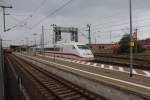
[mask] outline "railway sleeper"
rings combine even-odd
[[[46,80],[44,81],[42,82],[46,84],[49,83],[53,83],[54,85],[55,82],[49,79],[47,82]]]
[[[54,97],[48,97],[47,100],[58,100]]]
[[[55,85],[58,83],[54,84],[50,85],[52,84],[45,84],[46,86],[52,89],[55,89],[65,87],[61,85],[62,86]]]
[[[46,85],[52,86],[50,87],[55,86],[59,86],[55,84],[57,84],[58,83],[53,83],[49,82],[48,84],[46,82]],[[62,86],[62,85],[58,85],[60,86]]]
[[[60,88],[64,88],[64,86],[62,85],[53,85],[53,86],[48,84],[47,86],[50,88],[56,89],[55,90]]]
[[[25,73],[30,80],[30,81],[34,83],[32,84],[35,84],[35,87],[40,91],[41,95],[45,96],[46,98],[51,97],[52,98],[52,94],[51,94],[47,91],[39,84],[37,82],[32,76],[31,77],[27,71],[25,71],[22,67],[18,68],[24,72],[22,73]],[[17,64],[17,66],[19,65],[17,63],[14,63],[12,64],[15,66]],[[54,98],[54,95],[53,97]],[[54,100],[54,99],[53,99],[53,100]]]
[[[71,85],[71,87],[78,91],[80,91],[80,92],[85,94],[86,95],[92,98],[96,98],[95,97],[87,92],[86,92],[83,90],[79,89],[79,88],[74,86],[70,84],[66,84],[69,85]],[[45,84],[49,86],[47,87],[52,88],[50,89],[54,91],[55,90],[60,90],[58,91],[62,90],[62,88],[58,87],[58,84],[56,88],[56,83],[50,86],[49,85],[50,84]],[[43,78],[42,77],[42,79],[43,79]],[[65,90],[63,90],[63,91],[64,91]]]
[[[53,90],[56,92],[60,94],[63,93],[74,92],[72,90],[64,88],[60,88],[60,89]]]
[[[63,93],[68,93],[73,91],[71,90],[68,90],[64,91],[58,91],[56,92],[60,94]]]
[[[71,93],[59,94],[59,95],[61,98],[72,97],[75,95],[80,95],[75,92],[69,92]]]
[[[51,87],[52,91],[56,92],[59,91],[63,91],[68,89],[65,87],[57,88],[59,87]]]
[[[71,97],[65,97],[64,100],[88,100],[86,98],[81,96],[82,95],[77,94],[79,95],[74,95]]]
[[[48,78],[52,75],[48,75],[46,76],[48,77],[44,78],[46,75],[47,74],[43,75],[45,74],[42,75],[41,73],[43,72],[44,73],[49,73],[45,71],[35,71],[35,68],[34,71],[32,67],[32,69],[30,69],[31,70],[33,71],[29,71],[29,69],[26,69],[28,68],[24,68],[27,70],[31,73],[32,73],[32,75],[38,79],[38,80],[43,82],[44,83],[45,82],[47,84],[46,87],[49,85],[47,81],[43,81],[46,79],[47,80],[51,80],[53,84],[54,85],[50,85],[55,87],[53,88],[52,86],[50,89],[52,93],[53,91],[53,93],[57,95],[58,94],[58,95],[61,94],[61,97],[65,97],[65,99],[63,100],[67,100],[67,98],[69,98],[76,97],[77,99],[76,95],[78,95],[78,98],[81,97],[82,93],[83,94],[83,96],[95,99],[95,96],[91,95],[93,94],[89,95],[91,94],[85,91],[84,93],[84,90],[83,90],[78,87],[75,87],[77,86],[70,84],[72,83],[67,83],[67,82],[61,79],[57,79],[59,78],[55,76],[52,76],[52,78]],[[71,86],[72,90],[75,90],[75,92],[71,92],[66,94],[67,93],[64,94],[60,93],[60,89],[59,92],[57,92],[57,94],[54,92],[54,89],[58,90],[59,89],[58,86],[58,84],[56,88],[56,86],[57,82],[58,83],[67,87],[69,87],[69,90]],[[48,96],[48,95],[46,92],[45,94]],[[80,91],[81,93],[77,92]],[[54,78],[55,82],[53,80]],[[40,75],[40,79],[39,77]],[[83,97],[82,99],[84,99]],[[80,94],[77,94],[78,93]]]
[[[54,97],[51,93],[50,93],[42,86],[35,80],[32,78],[31,77],[32,81],[33,83],[34,81],[34,83],[37,88],[37,90],[38,88],[41,94],[42,95],[46,97],[46,98],[50,97],[53,98],[53,100],[54,100]]]

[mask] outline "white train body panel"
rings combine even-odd
[[[57,44],[54,51],[45,51],[47,54],[53,56],[55,53],[55,56],[58,56],[68,58],[82,60],[94,60],[94,57],[91,51],[86,45],[82,43],[75,42],[73,43]],[[60,50],[55,50],[58,49]]]

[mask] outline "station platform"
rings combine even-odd
[[[116,92],[117,93],[116,89],[120,91],[125,91],[130,94],[134,94],[143,98],[149,98],[150,100],[150,79],[149,75],[145,73],[146,74],[137,73],[137,70],[135,74],[135,71],[133,77],[129,77],[129,75],[128,71],[121,67],[120,66],[117,70],[114,66],[109,66],[107,65],[94,63],[82,61],[80,61],[69,59],[55,57],[55,60],[53,57],[40,55],[32,56],[24,55],[18,54],[14,54],[19,56],[21,55],[23,58],[23,56],[29,60],[34,60],[43,64],[51,65],[55,67],[64,71],[66,71],[72,74],[79,75],[77,76],[83,77],[89,80],[92,80],[92,82],[97,82],[94,84],[97,85],[96,83],[98,83],[105,86],[105,88],[101,86],[101,88],[106,89],[106,86],[109,86],[110,90],[102,90],[106,93],[110,93],[110,94],[109,97],[110,95],[115,96],[113,92],[113,91],[114,87]],[[93,88],[95,92],[100,93],[103,91],[98,90],[99,86],[90,86],[88,83],[85,83],[85,84],[76,80],[77,84],[82,84],[86,85],[83,87],[88,88]],[[52,71],[50,67],[48,67],[40,66],[49,71]],[[121,92],[117,92],[121,94],[115,95],[119,97],[121,97],[122,93]],[[123,100],[127,100],[129,99],[125,99]],[[144,73],[143,69],[142,72]],[[68,78],[70,76],[66,77]],[[147,72],[149,73],[148,70]],[[138,99],[141,100],[143,99]],[[71,74],[67,74],[69,75]],[[97,89],[95,88],[97,87]],[[106,95],[105,93],[104,95]]]

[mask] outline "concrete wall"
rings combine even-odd
[[[20,88],[20,86],[18,82],[18,78],[17,80],[18,75],[16,74],[12,68],[13,66],[8,65],[11,63],[8,63],[5,59],[5,98],[6,96],[5,100],[27,100],[23,94]]]

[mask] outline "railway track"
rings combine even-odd
[[[95,53],[94,56],[99,57],[97,56],[108,57],[113,58],[117,58],[120,59],[118,58],[123,59],[129,59],[131,57],[128,55],[121,55],[109,54],[99,53]],[[139,61],[150,61],[150,56],[140,56],[134,55],[133,58],[134,60]]]
[[[96,55],[95,53],[96,60],[95,58],[95,62],[102,62],[108,64],[112,64],[121,66],[128,67],[130,66],[130,61],[128,56],[120,56],[109,54],[111,55],[108,54],[104,55],[106,54],[101,54],[97,53]],[[135,58],[134,56],[133,62],[133,66],[136,68],[148,70],[150,70],[150,59],[137,57]]]
[[[35,83],[40,90],[42,95],[44,95],[47,99],[48,100],[107,100],[102,97],[97,95],[74,84],[57,76],[52,74],[47,71],[32,64],[26,61],[15,56],[10,55],[9,58],[13,63],[14,66],[18,66],[20,70],[24,71]]]

